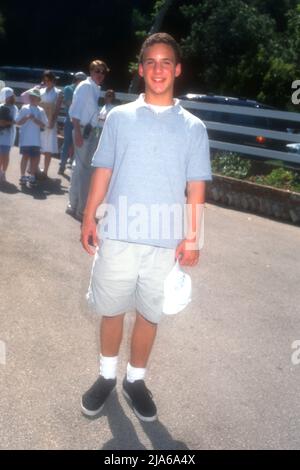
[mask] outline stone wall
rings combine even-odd
[[[213,175],[213,181],[207,184],[207,200],[220,203],[226,205],[251,212],[260,214],[288,221],[290,221],[295,224],[300,225],[300,193],[298,193],[266,186],[259,185],[245,180],[240,180],[225,176],[217,175]]]

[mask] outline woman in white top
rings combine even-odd
[[[63,94],[59,89],[55,87],[55,80],[56,78],[53,72],[49,71],[45,71],[43,75],[43,82],[45,86],[40,89],[41,99],[40,106],[44,109],[48,119],[48,125],[41,134],[41,151],[45,156],[44,167],[41,171],[44,177],[48,177],[48,171],[52,155],[58,153],[57,126],[57,119],[63,100]]]
[[[6,181],[6,172],[9,162],[9,155],[11,147],[14,143],[16,134],[15,125],[15,121],[18,113],[18,109],[15,104],[15,97],[13,89],[9,87],[5,87],[1,90],[0,97],[0,181]]]

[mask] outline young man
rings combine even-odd
[[[105,62],[100,60],[93,60],[89,66],[90,76],[85,80],[81,81],[74,91],[72,103],[69,109],[69,115],[73,125],[74,155],[75,163],[73,169],[69,194],[69,203],[66,212],[82,221],[83,213],[87,199],[92,172],[91,161],[96,149],[98,142],[98,136],[97,129],[99,125],[98,116],[99,110],[99,106],[98,102],[100,95],[101,86],[109,70]]]
[[[64,123],[64,139],[61,152],[61,159],[58,174],[63,176],[65,169],[66,165],[69,155],[69,153],[73,145],[73,141],[72,134],[73,126],[69,114],[69,109],[71,105],[75,89],[81,81],[88,79],[85,73],[81,71],[74,74],[74,80],[72,84],[65,86],[63,90],[64,100],[63,99],[66,112],[66,115]]]
[[[122,338],[124,313],[135,308],[137,312],[132,335],[130,358],[123,384],[123,391],[137,416],[143,421],[154,421],[157,416],[157,410],[150,391],[146,388],[144,380],[147,364],[156,334],[157,325],[162,315],[164,295],[164,281],[179,257],[181,265],[195,266],[199,260],[197,216],[199,208],[204,203],[205,191],[205,180],[211,179],[207,133],[204,124],[197,118],[182,108],[173,97],[174,80],[181,72],[179,47],[172,37],[164,33],[158,33],[149,37],[143,44],[140,56],[139,73],[145,82],[145,93],[134,102],[114,108],[106,120],[99,144],[93,159],[94,172],[83,220],[81,239],[84,248],[90,254],[94,254],[97,245],[90,285],[89,295],[102,319],[100,334],[101,347],[100,364],[100,376],[94,384],[83,396],[81,405],[83,413],[90,416],[98,414],[116,383],[116,369],[119,349]],[[102,220],[97,238],[95,219],[96,209],[106,198],[108,216]],[[189,208],[187,231],[183,234],[182,211],[174,213],[185,206],[185,191]],[[161,210],[161,217],[157,217],[157,207]]]

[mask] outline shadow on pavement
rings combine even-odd
[[[46,198],[51,195],[63,195],[68,192],[68,188],[61,186],[61,179],[55,179],[49,178],[43,181],[39,181],[36,187],[32,188],[28,186],[23,186],[21,189],[22,193],[32,196],[35,199],[41,200]]]
[[[17,186],[14,185],[14,184],[7,181],[5,182],[1,182],[0,185],[0,192],[6,193],[9,194],[15,194],[19,192],[21,192],[20,191]]]
[[[120,403],[116,392],[114,392],[106,403],[104,416],[106,416],[110,427],[113,438],[103,445],[102,450],[146,450],[146,448],[140,440],[133,424],[130,419],[126,416]],[[158,420],[153,422],[148,423],[140,421],[143,430],[150,441],[154,449],[165,450],[188,450],[188,447],[182,442],[174,440],[171,435],[162,423]]]

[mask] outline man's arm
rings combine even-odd
[[[81,133],[80,122],[80,120],[75,118],[72,118],[72,122],[74,127],[74,135],[75,145],[78,147],[82,147],[83,143],[83,137]]]
[[[93,173],[90,186],[89,193],[85,209],[81,230],[81,242],[83,247],[90,255],[94,255],[96,246],[98,245],[98,241],[96,231],[97,226],[95,220],[96,212],[98,207],[103,201],[107,192],[112,173],[112,169],[106,168],[96,168]],[[92,240],[93,246],[89,245],[89,239]]]
[[[205,181],[190,181],[187,185],[187,231],[185,239],[177,246],[176,253],[176,258],[179,258],[180,265],[194,266],[198,263],[200,254],[199,249],[200,225],[205,199]]]

